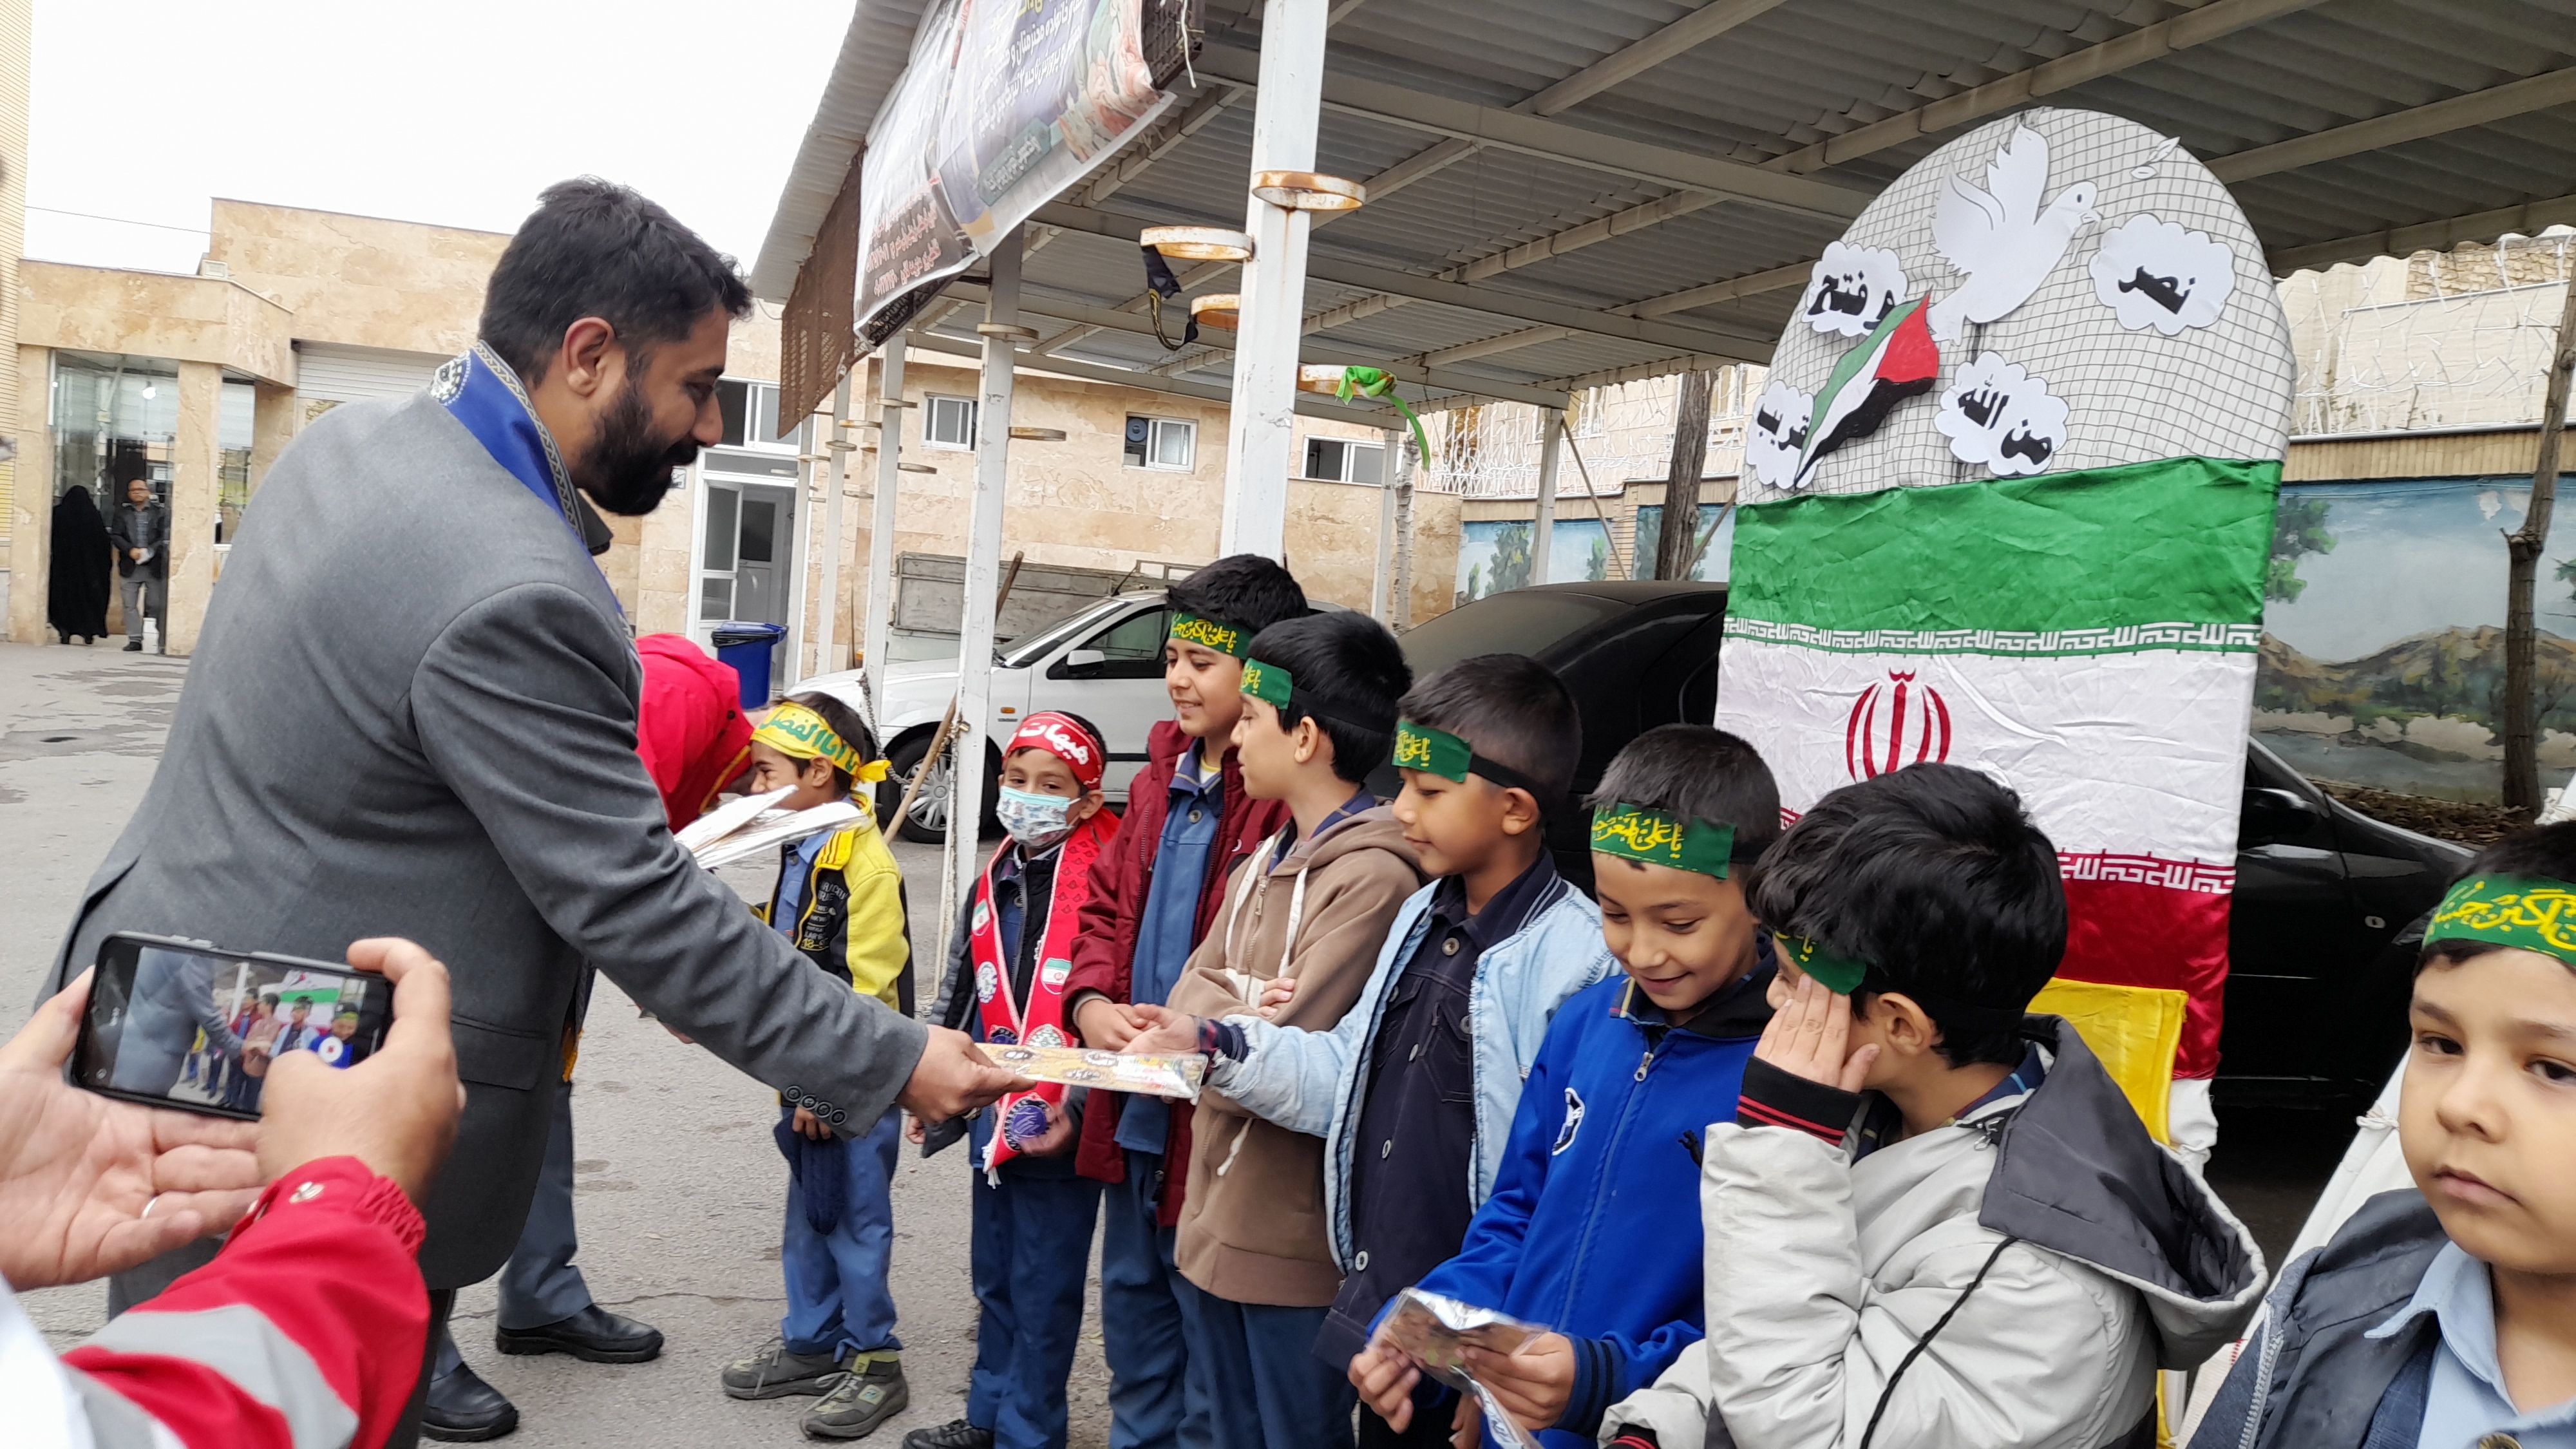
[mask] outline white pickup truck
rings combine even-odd
[[[1113,804],[1123,804],[1128,785],[1145,760],[1144,743],[1153,723],[1170,716],[1170,704],[1162,682],[1167,613],[1162,590],[1111,595],[997,649],[991,681],[992,717],[986,721],[988,739],[1006,739],[1025,715],[1040,710],[1065,710],[1089,719],[1102,733],[1110,751],[1103,786]],[[887,670],[885,718],[875,726],[893,769],[880,789],[879,814],[891,814],[955,693],[959,667],[951,660],[895,662]],[[951,758],[944,758],[898,829],[905,839],[926,842],[943,838],[948,826]],[[829,692],[869,716],[863,669],[811,677],[796,688]],[[987,778],[999,772],[998,747],[987,745]]]

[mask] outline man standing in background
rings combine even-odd
[[[148,478],[136,477],[126,484],[126,503],[117,509],[109,532],[121,581],[122,609],[127,640],[126,652],[142,651],[143,620],[147,610],[162,630],[161,649],[166,652],[167,549],[169,526],[168,511],[158,502]]]

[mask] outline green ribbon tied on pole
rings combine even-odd
[[[1395,391],[1396,380],[1382,369],[1357,365],[1346,367],[1335,394],[1339,400],[1349,403],[1355,396],[1386,401],[1403,415],[1413,431],[1423,466],[1427,467],[1430,459],[1427,437],[1419,418]]]

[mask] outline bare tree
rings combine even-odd
[[[2571,277],[2558,329],[2547,385],[2530,503],[2520,529],[2506,535],[2509,551],[2508,614],[2506,624],[2506,680],[2503,803],[2509,808],[2536,814],[2542,803],[2537,764],[2536,633],[2534,594],[2537,569],[2550,527],[2572,373],[2576,373],[2576,277]]]
[[[1701,369],[1683,374],[1677,399],[1673,445],[1667,477],[1654,574],[1658,580],[1686,579],[1692,567],[1697,538],[1700,479],[1705,465],[1710,403],[1715,373]]]

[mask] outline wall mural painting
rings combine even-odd
[[[1533,581],[1533,523],[1525,520],[1482,520],[1463,523],[1455,586],[1455,602],[1459,604],[1528,585]],[[1610,577],[1607,535],[1597,520],[1569,520],[1560,516],[1552,527],[1549,578],[1555,582],[1601,581]]]
[[[2253,730],[2295,767],[2315,777],[2451,800],[2490,803],[2500,800],[2507,532],[2519,527],[2530,496],[2528,477],[2287,484],[2282,489],[2265,583],[2266,611],[2254,700]],[[2554,537],[2542,560],[2536,599],[2541,774],[2544,786],[2565,785],[2576,768],[2576,559]]]

